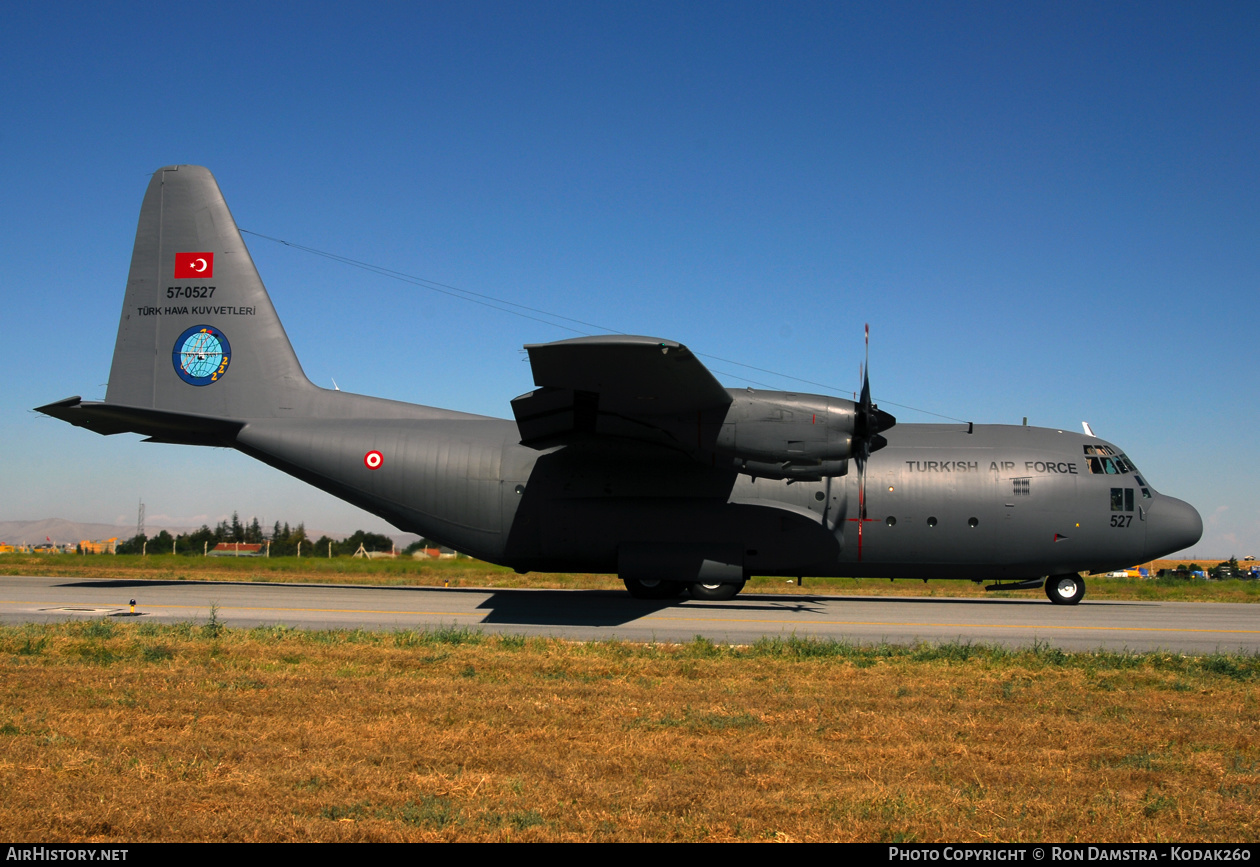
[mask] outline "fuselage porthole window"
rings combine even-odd
[[[978,518],[974,517],[970,517],[968,523],[971,528],[975,528],[978,526],[979,522]]]

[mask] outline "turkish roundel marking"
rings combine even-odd
[[[213,277],[213,264],[214,256],[213,252],[176,252],[175,257],[174,279],[207,279]]]
[[[373,450],[366,453],[364,459],[365,466],[370,470],[376,470],[383,464],[383,454],[379,451]]]

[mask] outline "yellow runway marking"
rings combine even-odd
[[[237,611],[263,611],[364,614],[398,615],[441,616],[455,616],[476,617],[483,616],[488,612],[462,612],[454,611],[450,612],[432,611],[355,609],[270,607],[254,607],[218,606],[219,612]],[[202,606],[188,606],[150,606],[154,608],[185,608]]]
[[[137,608],[171,610],[208,608],[210,604],[215,604],[219,612],[237,612],[260,611],[328,613],[440,616],[463,616],[470,617],[483,616],[488,612],[449,612],[427,611],[356,609],[275,607],[218,605],[216,602],[196,604],[164,605],[137,605]],[[110,609],[121,611],[130,606],[80,603],[49,604],[40,602],[0,600],[0,604],[31,605],[42,606],[43,610],[73,610],[77,608]],[[143,614],[144,610],[136,613]]]
[[[1171,628],[1154,626],[1143,627],[1088,626],[1033,624],[973,624],[855,621],[811,620],[805,621],[749,618],[715,618],[702,620],[706,623],[735,622],[819,625],[872,626],[949,628],[968,629],[1001,628],[1019,629],[1040,628],[1050,629],[1161,632],[1251,634],[1260,634],[1260,630],[1192,629]],[[650,616],[642,619],[686,621],[701,620],[694,617],[685,618],[662,616]]]

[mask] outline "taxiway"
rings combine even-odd
[[[865,644],[970,642],[1023,648],[1038,644],[1068,650],[1163,650],[1188,654],[1223,652],[1260,653],[1260,605],[1215,603],[1085,601],[1076,607],[1053,606],[1038,594],[1025,599],[988,599],[746,594],[728,602],[634,600],[619,591],[412,587],[134,580],[108,580],[12,576],[0,578],[0,622],[10,624],[108,617],[144,622],[206,622],[214,608],[216,620],[232,628],[280,624],[307,629],[413,630],[455,626],[568,639],[679,642],[703,636],[715,642],[745,644],[763,637],[792,635]]]

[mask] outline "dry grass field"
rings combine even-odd
[[[484,840],[1253,841],[1260,840],[1260,658],[1005,651],[977,646],[870,648],[786,639],[733,648],[698,641],[682,645],[581,644],[459,631],[379,633],[223,629],[217,622],[164,626],[100,621],[0,629],[0,828],[9,840],[33,842],[184,840]]]

